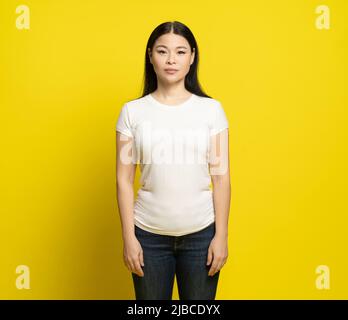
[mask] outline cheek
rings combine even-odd
[[[182,65],[188,68],[190,67],[190,63],[191,61],[189,56],[187,56],[183,58],[182,61]]]
[[[163,57],[156,55],[155,57],[154,55],[152,61],[155,66],[162,66],[165,62],[165,57]]]
[[[182,65],[181,69],[185,72],[187,72],[190,68],[190,61],[191,60],[187,59],[186,60],[182,62],[181,67]]]

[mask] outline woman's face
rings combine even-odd
[[[152,52],[148,49],[150,60],[157,75],[157,79],[167,83],[171,83],[183,80],[189,71],[190,67],[194,60],[194,50],[192,53],[188,41],[182,36],[172,33],[168,33],[161,36],[155,41]],[[178,70],[173,72],[167,71],[165,69],[173,69]]]

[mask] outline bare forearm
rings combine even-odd
[[[134,215],[133,211],[134,205],[134,197],[133,184],[130,182],[117,182],[117,193],[118,207],[120,215],[121,220],[122,232],[123,239],[131,238],[134,234]]]
[[[222,179],[214,182],[213,185],[213,197],[215,213],[216,227],[216,235],[226,238],[228,237],[228,223],[230,207],[231,193],[231,187],[229,179]]]

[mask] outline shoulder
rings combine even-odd
[[[143,97],[138,98],[126,101],[124,104],[124,107],[128,108],[130,110],[135,110],[142,106],[146,103],[147,103],[147,96],[143,96]]]
[[[205,107],[205,109],[215,112],[219,110],[223,109],[221,102],[217,99],[206,97],[204,97],[196,95],[198,101],[200,105]]]
[[[212,106],[221,105],[221,102],[218,100],[214,98],[204,97],[196,95],[196,96],[198,100],[199,101],[204,104],[206,104]]]

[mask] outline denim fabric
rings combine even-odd
[[[161,235],[152,233],[135,226],[135,234],[143,249],[144,265],[142,269],[145,277],[141,277],[132,272],[133,281],[135,292],[136,300],[171,300],[175,275],[176,275],[179,297],[180,300],[214,300],[215,298],[220,270],[213,276],[207,276],[211,265],[206,266],[209,245],[215,234],[215,221],[212,224],[200,231],[181,236],[177,236]]]

